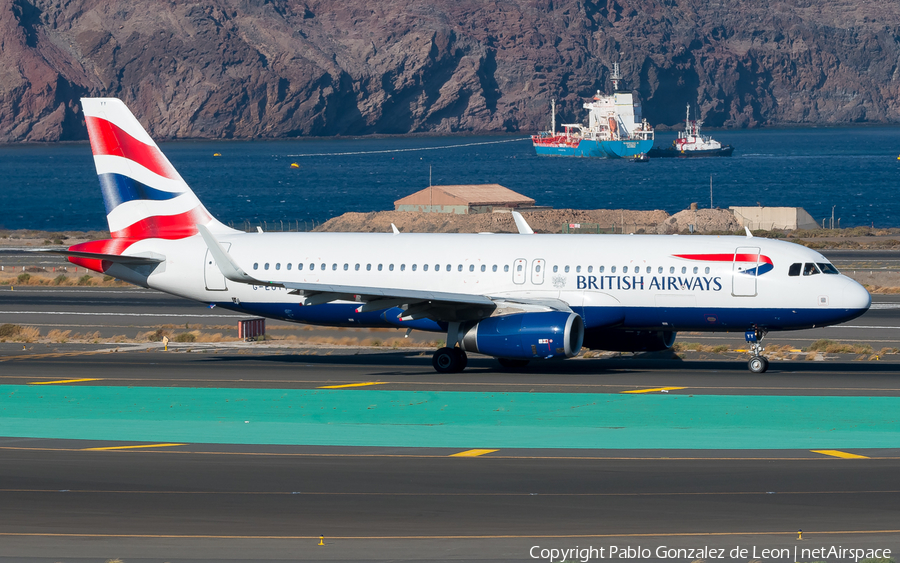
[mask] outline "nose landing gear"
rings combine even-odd
[[[753,373],[762,373],[766,372],[769,366],[769,361],[762,354],[765,349],[762,345],[762,341],[768,332],[764,329],[757,327],[745,332],[745,340],[751,344],[750,349],[751,358],[748,362],[748,369]]]

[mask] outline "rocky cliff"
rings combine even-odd
[[[80,96],[116,96],[124,99],[156,138],[225,137],[241,138],[382,133],[482,131],[530,131],[547,127],[550,97],[560,100],[560,122],[583,119],[580,102],[598,89],[607,90],[610,63],[620,61],[628,85],[641,96],[647,120],[656,125],[678,125],[687,102],[698,108],[708,127],[753,127],[773,124],[900,122],[900,4],[873,0],[759,0],[360,0],[352,3],[344,0],[0,0],[0,142],[82,139],[86,136],[77,108]]]

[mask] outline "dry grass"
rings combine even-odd
[[[10,272],[2,272],[0,279],[0,286],[89,286],[114,287],[130,285],[111,276],[93,272],[81,273],[64,273],[43,270],[14,273]]]
[[[719,354],[734,351],[727,345],[722,344],[718,345],[706,345],[695,342],[676,342],[672,349],[676,352],[693,351],[697,352],[714,353]]]
[[[827,339],[821,339],[812,343],[806,350],[808,352],[822,352],[834,354],[861,354],[870,355],[874,352],[872,346],[868,344],[855,344],[841,343]]]

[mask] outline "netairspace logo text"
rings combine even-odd
[[[529,558],[557,562],[576,562],[586,563],[592,560],[617,559],[630,561],[643,559],[684,560],[692,561],[697,559],[716,560],[744,559],[749,558],[761,561],[770,560],[785,560],[796,561],[808,559],[824,559],[852,561],[858,563],[861,559],[882,558],[891,558],[891,549],[869,548],[847,548],[840,546],[817,546],[786,548],[765,548],[754,546],[737,546],[733,548],[702,547],[698,548],[679,548],[660,546],[653,548],[638,546],[618,546],[553,548],[536,545],[529,550]]]

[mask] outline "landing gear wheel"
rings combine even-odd
[[[508,369],[517,369],[525,367],[529,364],[529,360],[501,358],[496,358],[501,367]]]
[[[768,366],[768,361],[766,358],[759,356],[754,356],[750,358],[748,364],[748,368],[751,372],[756,373],[763,373],[767,370]]]
[[[457,373],[462,371],[467,366],[467,357],[464,351],[457,348],[443,347],[436,351],[433,356],[433,366],[436,371],[440,373]]]

